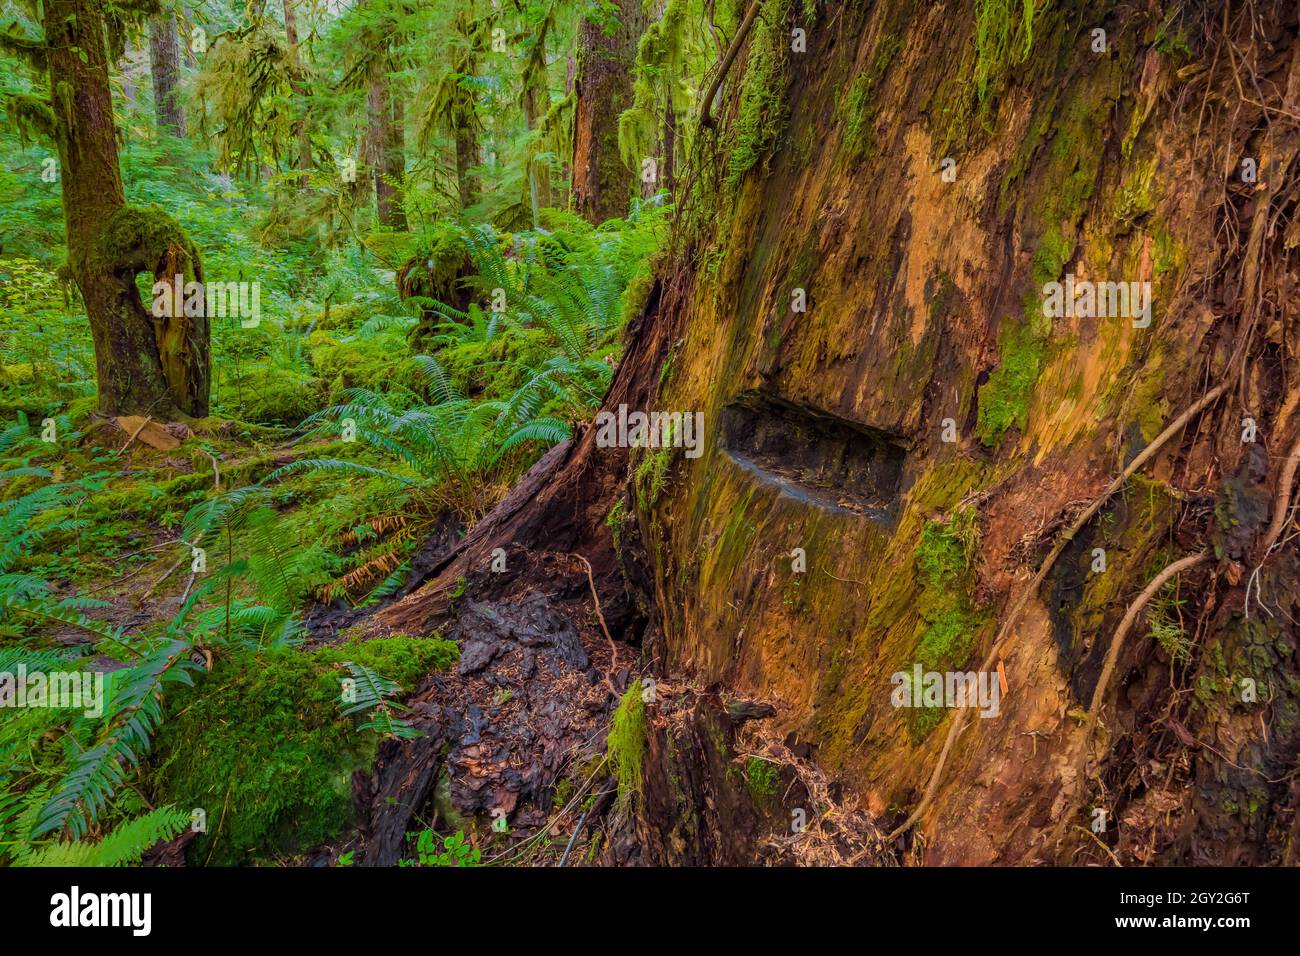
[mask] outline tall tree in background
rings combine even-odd
[[[465,81],[477,75],[479,40],[473,13],[473,2],[467,2],[461,7],[456,19],[456,30],[464,40],[455,69],[455,91],[450,103],[450,117],[455,146],[456,168],[459,197],[462,211],[477,202],[481,189],[481,182],[472,172],[473,167],[482,164],[480,141],[481,125],[475,106],[473,92]]]
[[[620,114],[633,105],[633,76],[639,40],[648,23],[641,0],[616,0],[617,14],[613,19],[585,20],[580,29],[574,129],[573,190],[577,211],[593,224],[625,216],[634,190],[634,177],[620,156],[618,129]]]
[[[405,179],[405,109],[398,77],[394,77],[395,59],[404,39],[404,18],[413,13],[410,5],[399,0],[363,0],[350,11],[353,17],[346,45],[346,64],[342,84],[344,90],[365,90],[366,122],[362,151],[367,174],[365,179],[373,188],[378,222],[389,229],[404,231],[407,225],[402,193]]]
[[[521,77],[521,103],[526,129],[531,132],[539,130],[545,120],[550,107],[549,77],[547,55],[547,39],[554,26],[557,4],[552,3],[525,41],[527,52]],[[536,226],[537,209],[553,205],[554,199],[551,188],[549,168],[535,161],[537,149],[529,150],[526,158],[530,197]]]
[[[474,86],[487,23],[476,20],[473,0],[460,0],[452,22],[451,61],[443,67],[422,97],[427,104],[418,124],[420,149],[431,148],[435,133],[442,131],[450,137],[453,145],[458,205],[462,211],[475,204],[481,193],[482,183],[473,170],[482,163],[480,137],[482,126],[478,113]]]
[[[291,90],[300,101],[300,108],[303,112],[296,124],[296,134],[298,145],[297,170],[310,170],[313,164],[310,128],[307,115],[307,99],[309,94],[303,79],[303,69],[299,46],[299,38],[293,0],[283,0],[283,11],[290,69],[289,81]]]
[[[210,384],[209,326],[204,314],[187,316],[173,304],[158,318],[145,308],[136,285],[136,275],[144,271],[159,279],[181,275],[184,281],[203,281],[197,253],[174,220],[159,210],[127,207],[118,161],[118,143],[109,78],[109,57],[105,18],[100,0],[45,0],[40,40],[11,33],[0,35],[0,45],[46,73],[47,88],[42,95],[16,98],[9,104],[28,128],[44,133],[58,148],[69,270],[82,295],[91,328],[96,364],[99,411],[108,414],[147,414],[161,419],[182,414],[203,418],[208,412]],[[146,4],[122,10],[151,13]],[[120,34],[113,45],[121,52]]]
[[[181,46],[185,64],[189,68],[197,68],[198,62],[193,46],[194,42],[195,17],[193,10],[189,4],[181,5],[180,12],[181,19],[184,25],[184,34]]]
[[[159,128],[179,137],[186,136],[186,120],[180,93],[180,45],[176,11],[165,3],[160,12],[149,20],[149,38],[150,58],[157,124]]]
[[[407,228],[405,212],[402,204],[401,185],[405,172],[405,121],[404,108],[400,95],[394,95],[386,57],[378,57],[372,69],[372,75],[367,95],[368,149],[373,176],[378,220],[383,226],[400,231]]]

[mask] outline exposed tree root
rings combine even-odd
[[[1297,469],[1300,464],[1300,437],[1296,438],[1283,465],[1276,493],[1273,519],[1262,540],[1259,560],[1260,564],[1268,557],[1286,525],[1291,505],[1291,492]]]
[[[1110,642],[1101,673],[1094,689],[1087,717],[1084,724],[1079,754],[1076,760],[1075,795],[1063,811],[1047,842],[1049,846],[1055,844],[1073,817],[1085,794],[1087,758],[1100,709],[1126,638],[1144,608],[1166,583],[1184,571],[1210,559],[1212,553],[1203,551],[1174,561],[1159,572],[1128,607]]]
[[[712,126],[711,105],[719,89],[756,19],[761,6],[760,0],[753,0],[730,45],[717,72],[706,91],[702,101],[700,125],[705,128]]]
[[[1208,391],[1167,426],[1106,488],[1075,520],[1054,546],[1012,607],[980,669],[987,672],[1001,658],[1012,636],[1012,629],[1063,551],[1112,496],[1175,435],[1179,433],[1194,417],[1224,394],[1233,383],[1229,380]],[[921,800],[906,820],[888,836],[891,840],[901,836],[917,822],[932,802],[954,743],[964,726],[967,709],[962,707],[953,715],[943,747]]]

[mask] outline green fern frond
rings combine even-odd
[[[137,818],[121,824],[95,843],[83,840],[63,841],[43,845],[19,854],[15,864],[21,867],[112,867],[138,864],[145,852],[159,842],[172,839],[190,825],[190,815],[169,805],[151,811]]]
[[[66,827],[73,839],[80,839],[124,780],[127,768],[136,765],[151,745],[152,733],[162,721],[161,702],[164,686],[176,682],[192,684],[191,672],[198,668],[187,657],[190,645],[181,641],[168,641],[133,667],[114,673],[114,693],[97,743],[77,756],[37,818],[31,836],[38,837]]]

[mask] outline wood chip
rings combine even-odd
[[[171,451],[181,446],[181,440],[169,431],[163,424],[138,416],[117,416],[114,421],[128,436],[135,436],[135,440],[161,451]]]

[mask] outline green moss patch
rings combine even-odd
[[[409,689],[428,671],[447,667],[458,657],[455,643],[443,640],[396,637],[306,652],[285,648],[262,650],[241,649],[219,655],[212,671],[195,687],[182,690],[169,698],[169,715],[158,735],[150,774],[161,800],[184,809],[203,808],[209,832],[199,835],[190,848],[190,862],[239,865],[296,853],[333,838],[353,820],[352,773],[371,767],[379,739],[373,732],[356,730],[361,718],[343,715],[340,703],[345,660],[361,664]]]
[[[726,183],[728,191],[734,191],[746,173],[766,159],[785,126],[788,112],[785,96],[788,74],[789,45],[786,24],[793,6],[792,0],[767,0],[752,29],[745,75],[741,87],[734,144],[728,161]]]
[[[927,671],[961,670],[970,658],[980,631],[986,623],[986,616],[975,610],[970,596],[973,586],[973,555],[978,542],[978,525],[974,508],[957,508],[946,524],[932,521],[926,523],[915,555],[915,566],[920,587],[917,598],[917,607],[923,626],[914,659]],[[916,708],[908,712],[909,730],[916,740],[923,739],[943,718],[942,708]]]
[[[640,793],[642,785],[642,768],[646,747],[647,728],[644,703],[642,699],[641,684],[638,679],[632,683],[622,697],[613,717],[611,728],[607,738],[607,752],[610,765],[618,784],[619,802],[625,806],[634,794]]]
[[[858,74],[850,86],[840,110],[843,124],[843,150],[850,160],[861,161],[870,156],[874,145],[874,122],[878,108],[877,97],[881,81],[887,69],[901,47],[901,38],[895,34],[885,37],[880,43],[870,67]]]

